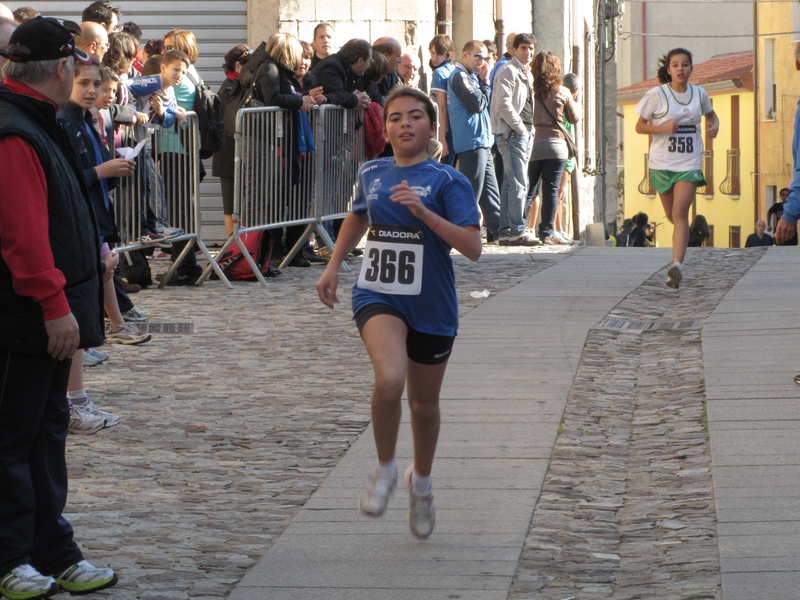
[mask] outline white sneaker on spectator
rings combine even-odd
[[[121,313],[123,318],[127,322],[143,322],[148,320],[151,316],[151,312],[146,310],[141,310],[135,307],[125,312]]]
[[[106,342],[110,344],[134,345],[146,343],[151,340],[152,336],[148,334],[141,333],[131,325],[126,323],[111,330],[107,337]]]
[[[81,410],[70,402],[70,418],[68,428],[69,434],[88,435],[93,434],[99,431],[105,427],[105,419],[99,416],[90,414]]]
[[[28,563],[16,567],[0,577],[0,595],[10,599],[33,600],[49,597],[56,594],[60,591],[59,585],[54,578],[43,575]]]
[[[86,403],[80,403],[77,405],[73,404],[77,409],[85,413],[103,418],[105,422],[104,427],[112,427],[119,424],[120,420],[119,416],[104,411],[98,408],[94,402],[87,397],[86,397]]]

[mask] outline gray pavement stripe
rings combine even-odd
[[[582,600],[648,598],[718,598],[720,573],[702,361],[701,328],[637,330],[598,327],[589,332],[544,483],[508,599],[557,598],[574,595]],[[684,280],[678,293],[665,287],[666,268],[656,273],[615,307],[605,321],[646,323],[703,321],[764,252],[690,249]]]

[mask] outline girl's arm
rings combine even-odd
[[[407,206],[414,215],[421,220],[434,232],[452,247],[475,262],[481,257],[482,249],[479,227],[475,226],[462,227],[451,222],[425,207],[416,191],[409,186],[408,182],[404,180],[401,184],[391,187],[390,191],[395,192],[389,197],[392,201]]]
[[[642,134],[673,134],[678,132],[678,125],[677,121],[673,119],[658,125],[651,124],[650,121],[640,116],[635,127],[636,132]]]
[[[709,111],[711,112],[705,114],[706,122],[706,134],[712,139],[716,137],[718,133],[720,124],[719,119],[714,110]]]
[[[340,230],[332,257],[323,274],[317,282],[316,287],[320,300],[327,306],[331,308],[339,301],[336,293],[338,284],[338,274],[339,268],[352,249],[363,236],[367,229],[369,222],[368,214],[358,215],[352,212],[346,217]]]

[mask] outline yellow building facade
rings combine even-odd
[[[690,82],[705,89],[720,120],[720,131],[713,141],[704,135],[705,156],[703,170],[709,185],[698,189],[690,215],[690,221],[697,213],[705,216],[712,229],[712,239],[706,244],[718,247],[742,247],[748,235],[753,232],[756,212],[755,151],[756,128],[753,118],[755,107],[753,84],[753,52],[738,52],[714,56],[710,61],[695,64]],[[623,121],[622,153],[624,170],[624,209],[619,219],[628,218],[641,211],[647,213],[650,221],[656,223],[656,242],[659,247],[672,247],[672,226],[667,219],[659,197],[650,185],[646,159],[650,142],[650,136],[636,133],[635,127],[639,117],[633,110],[647,91],[659,84],[655,78],[618,90],[618,109]]]
[[[792,179],[793,163],[791,148],[795,112],[800,94],[800,74],[795,68],[794,48],[800,34],[787,33],[800,31],[800,2],[759,2],[755,4],[758,33],[755,60],[757,74],[755,92],[755,108],[754,117],[758,127],[756,135],[757,150],[755,171],[753,176],[758,218],[765,219],[768,208],[778,200],[779,190],[790,185]]]

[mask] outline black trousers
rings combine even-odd
[[[58,361],[47,355],[25,355],[0,352],[0,436],[0,557],[0,577],[21,564],[30,564],[43,574],[51,575],[82,560],[82,553],[73,539],[73,529],[61,514],[66,504],[68,481],[65,453],[65,444],[69,419],[69,410],[66,395],[71,360]]]

